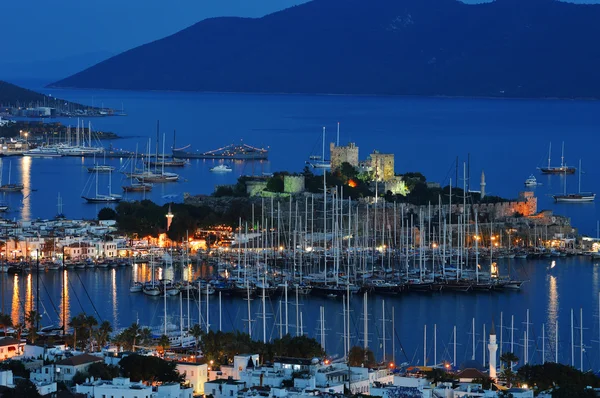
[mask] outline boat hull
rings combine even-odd
[[[541,168],[539,169],[541,173],[546,174],[574,174],[576,170],[576,168],[572,167],[544,167],[546,168]]]

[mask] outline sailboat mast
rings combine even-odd
[[[325,133],[326,129],[327,128],[323,127],[322,138],[322,156],[321,160],[324,165],[325,161],[325,155],[324,157],[325,149]]]
[[[578,179],[578,192],[581,193],[581,158],[579,161]]]
[[[552,167],[551,166],[551,141],[549,145],[548,160],[548,168]]]
[[[163,134],[163,143],[162,160],[162,169],[161,171],[164,176],[164,171],[165,153],[165,134]]]

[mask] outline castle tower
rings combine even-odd
[[[492,325],[491,327],[488,346],[489,356],[489,377],[494,380],[498,377],[496,372],[497,368],[496,361],[496,357],[498,346],[496,338],[495,328],[492,320]]]
[[[481,174],[480,191],[481,194],[480,197],[482,199],[486,196],[485,187],[486,187],[485,176],[483,169]]]

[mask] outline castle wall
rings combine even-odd
[[[354,144],[356,143],[350,143],[346,146],[341,146],[337,147],[332,143],[330,147],[331,157],[331,169],[334,170],[338,169],[342,163],[346,162],[350,164],[355,167],[358,167],[359,163],[359,147]]]

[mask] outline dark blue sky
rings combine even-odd
[[[40,0],[5,0],[1,4],[2,20],[0,27],[0,34],[3,39],[0,49],[1,53],[0,64],[20,64],[38,61],[57,60],[84,55],[88,58],[102,58],[176,32],[205,18],[217,16],[238,16],[257,17],[281,9],[305,2],[306,0],[107,0],[60,0],[56,1]],[[576,2],[600,2],[600,0],[572,0]],[[468,2],[478,2],[478,0],[464,0]]]

